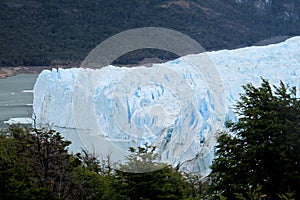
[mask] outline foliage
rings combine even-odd
[[[100,199],[104,199],[104,196],[108,189],[108,185],[107,184],[110,180],[100,175],[93,171],[92,171],[85,167],[81,166],[80,166],[76,168],[75,168],[73,173],[74,173],[75,178],[74,183],[74,187],[76,191],[72,193],[69,199],[75,200],[76,199],[81,200]]]
[[[259,184],[256,188],[254,188],[250,185],[248,183],[248,188],[249,188],[247,192],[246,193],[247,196],[245,198],[243,194],[237,193],[235,195],[236,199],[243,200],[261,200],[267,197],[267,195],[262,193],[262,191],[261,193],[262,188]]]
[[[11,126],[8,131],[6,135],[2,134],[0,140],[0,165],[1,181],[0,199],[55,199],[51,191],[50,187],[37,183],[35,175],[34,175],[32,166],[31,159],[29,159],[30,155],[28,140],[30,134],[28,129],[23,129],[19,127],[15,126]]]
[[[68,152],[68,147],[71,142],[64,140],[60,133],[53,130],[22,127],[18,125],[13,125],[8,128],[1,136],[0,157],[1,175],[1,190],[0,199],[76,199],[71,197],[75,195],[78,196],[80,191],[75,189],[75,184],[79,177],[80,173],[76,173],[75,168],[81,165],[81,161]]]
[[[70,174],[69,174],[73,167],[80,163],[73,158],[68,152],[67,147],[72,143],[69,141],[65,141],[61,135],[57,132],[53,130],[38,129],[34,129],[30,136],[28,143],[28,146],[31,157],[30,158],[32,167],[35,175],[40,185],[45,187],[49,187],[53,193],[59,197],[59,199],[66,199],[70,195],[72,188],[72,178]]]
[[[131,148],[132,154],[127,157],[127,163],[117,166],[112,161],[109,155],[101,159],[96,155],[85,150],[81,153],[75,155],[68,153],[68,147],[71,143],[65,140],[59,133],[53,130],[44,128],[30,128],[13,125],[3,132],[0,137],[0,199],[70,199],[74,200],[125,199],[200,199],[198,187],[194,187],[194,183],[199,185],[197,176],[184,176],[168,165],[156,162],[158,156],[154,153],[155,147],[150,146],[140,147],[136,150]],[[131,171],[133,170],[147,170],[145,171]]]
[[[70,1],[62,0],[41,0],[37,1],[15,0],[1,0],[0,5],[0,66],[15,66],[22,65],[29,66],[46,65],[67,64],[73,61],[82,61],[91,50],[102,41],[122,31],[140,27],[161,27],[173,29],[188,35],[209,50],[239,47],[249,45],[266,38],[276,35],[299,35],[300,29],[299,19],[295,21],[288,21],[276,16],[280,15],[287,16],[284,12],[287,7],[291,7],[299,13],[299,2],[295,0],[286,7],[286,1],[272,1],[272,9],[263,13],[257,14],[247,5],[238,4],[231,0],[218,1],[204,0],[188,0],[173,4],[170,0],[136,0],[126,1],[112,0],[108,1],[96,0],[74,0]],[[123,64],[139,61],[144,57],[159,57],[163,59],[173,58],[165,52],[152,52],[147,51],[141,53],[135,52],[118,61]],[[184,6],[186,1],[188,6]]]
[[[299,162],[300,158],[300,101],[295,97],[296,93],[295,88],[290,89],[281,82],[279,87],[274,87],[274,92],[267,80],[262,79],[262,83],[260,87],[256,88],[251,84],[244,86],[245,94],[241,94],[241,99],[236,105],[236,112],[239,116],[238,122],[234,123],[228,123],[229,132],[224,132],[219,135],[216,156],[212,166],[212,171],[210,175],[211,183],[207,193],[216,197],[220,194],[229,199],[234,199],[236,193],[247,196],[248,183],[252,186],[261,185],[262,194],[268,194],[267,199],[278,199],[276,192],[283,194],[290,190],[296,192],[300,186]],[[300,194],[296,193],[297,200]]]
[[[145,172],[154,171],[158,169],[160,169],[167,166],[167,165],[157,162],[158,156],[158,155],[154,153],[156,148],[152,146],[150,146],[146,144],[145,147],[138,147],[138,149],[134,149],[132,146],[129,150],[131,153],[127,158],[127,163],[125,164],[120,164],[119,169],[119,171],[123,171],[133,173],[141,173]]]
[[[294,192],[289,191],[284,194],[278,194],[279,198],[282,200],[295,200],[294,196],[295,196],[296,193]]]
[[[127,159],[127,163],[122,165],[118,170],[117,168],[114,183],[114,187],[120,192],[113,198],[118,199],[183,199],[186,194],[185,192],[190,189],[188,188],[191,186],[186,183],[181,174],[169,166],[164,164],[160,164],[156,162],[156,155],[154,152],[155,148],[147,145],[144,147],[139,147],[137,151],[133,148],[130,148],[130,151],[135,154],[130,155]]]

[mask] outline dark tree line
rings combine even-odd
[[[53,130],[42,129],[23,127],[14,125],[10,127],[1,134],[0,139],[0,199],[6,200],[9,199],[70,199],[74,200],[103,199],[175,199],[194,198],[199,195],[189,180],[188,176],[184,176],[180,173],[168,165],[163,165],[155,162],[156,155],[151,151],[147,151],[153,147],[148,146],[135,150],[131,148],[133,155],[129,156],[127,164],[118,165],[110,160],[110,156],[100,159],[96,155],[83,150],[83,152],[74,155],[68,152],[68,146],[72,143],[63,139],[60,133]],[[150,167],[152,170],[134,172],[125,170],[133,166],[139,166]],[[140,158],[147,158],[147,163],[138,161]]]
[[[108,1],[98,0],[75,0],[71,1],[63,0],[42,0],[36,1],[14,0],[0,1],[0,66],[16,66],[20,65],[33,66],[63,64],[82,61],[95,46],[106,39],[122,31],[135,28],[146,27],[158,27],[169,28],[184,33],[199,42],[206,50],[229,49],[252,45],[259,41],[275,35],[299,35],[300,31],[299,18],[295,17],[290,21],[278,18],[278,14],[284,14],[284,10],[292,6],[296,13],[300,11],[300,4],[295,0],[289,0],[290,4],[285,1],[272,1],[272,9],[256,15],[250,6],[236,3],[232,0],[215,1],[207,0],[189,0],[185,1],[189,7],[182,6],[178,3],[172,3],[167,0],[136,0],[126,1],[112,0]],[[133,53],[117,61],[124,64],[131,64],[141,60],[145,57],[158,57],[162,59],[174,59],[171,55],[159,52],[145,51],[139,54]],[[248,3],[253,5],[252,0]]]

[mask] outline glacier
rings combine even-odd
[[[218,131],[222,131],[225,121],[230,120],[237,121],[238,117],[233,112],[232,107],[243,91],[241,86],[250,82],[257,87],[261,82],[261,77],[266,78],[272,84],[278,84],[280,80],[289,85],[297,87],[297,97],[300,97],[300,37],[293,37],[281,43],[264,46],[255,46],[232,50],[223,50],[184,56],[177,59],[160,64],[155,64],[151,67],[142,66],[136,67],[119,67],[111,65],[100,69],[87,69],[81,68],[45,70],[40,73],[34,87],[34,96],[33,107],[36,123],[41,124],[49,124],[55,127],[77,130],[72,134],[78,134],[78,137],[73,137],[76,149],[86,148],[101,154],[111,154],[118,160],[127,155],[129,147],[135,147],[147,144],[154,145],[161,161],[168,163],[182,171],[195,172],[205,176],[210,172],[210,166],[214,157],[215,136]],[[61,130],[62,135],[65,131]]]

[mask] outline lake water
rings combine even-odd
[[[9,126],[3,122],[13,118],[31,118],[33,109],[32,110],[33,96],[33,88],[38,75],[34,74],[23,74],[4,79],[0,79],[0,129]],[[72,142],[69,149],[73,152],[79,152],[83,149],[87,149],[91,151],[99,145],[104,148],[108,149],[104,143],[100,144],[102,140],[95,144],[90,144],[81,142],[83,137],[86,141],[97,141],[98,137],[92,137],[89,140],[89,131],[84,131],[82,130],[78,132],[76,129],[70,129],[55,127],[50,127],[55,130],[56,130],[62,134],[64,138]],[[123,156],[119,157],[117,153],[116,157],[118,161]],[[88,137],[88,139],[85,138]]]
[[[5,78],[7,79],[0,79],[0,128],[8,126],[4,124],[4,120],[5,121],[11,118],[26,118],[31,117],[32,111],[33,94],[32,92],[37,76],[36,74],[22,74],[16,76]]]
[[[31,118],[33,111],[32,107],[33,99],[33,88],[36,81],[38,75],[34,74],[22,74],[17,76],[9,77],[4,79],[0,79],[0,128],[4,128],[8,126],[4,122],[12,118]],[[70,147],[71,150],[76,152],[83,148],[85,148],[80,139],[75,129],[67,129],[51,127],[54,129],[62,133],[65,138],[72,141],[72,145]]]

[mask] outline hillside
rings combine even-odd
[[[300,34],[300,22],[299,18],[300,0],[280,0],[276,1],[258,0],[254,1],[242,0],[179,0],[175,1],[157,0],[138,0],[122,1],[112,0],[108,1],[100,0],[30,0],[1,0],[0,5],[0,66],[14,66],[23,65],[27,66],[65,64],[72,62],[80,61],[85,58],[89,51],[106,38],[122,31],[134,28],[149,26],[170,28],[188,35],[199,42],[208,50],[229,49],[251,45],[261,40],[274,36],[291,36]],[[145,57],[159,57],[167,60],[171,55],[156,51],[144,52],[135,52],[118,62],[123,63],[135,62]]]

